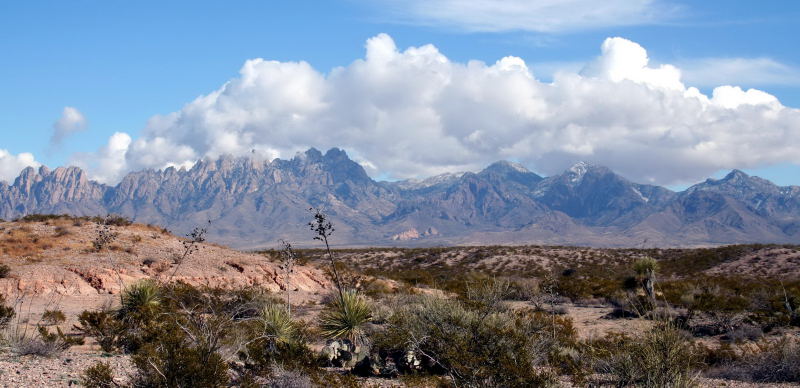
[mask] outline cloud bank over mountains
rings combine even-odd
[[[37,162],[33,154],[29,153],[20,153],[15,155],[4,149],[0,149],[0,181],[12,182],[23,169],[30,166],[33,167],[37,167],[41,166],[41,163]]]
[[[305,62],[282,62],[259,59],[246,60],[237,77],[170,114],[152,117],[137,138],[117,132],[101,150],[73,155],[72,163],[88,169],[98,180],[113,184],[128,171],[171,166],[190,166],[200,158],[214,158],[224,154],[253,155],[266,159],[292,157],[299,149],[344,147],[373,176],[394,179],[429,176],[449,171],[476,170],[500,158],[518,161],[543,174],[555,174],[579,160],[605,165],[636,181],[669,184],[697,181],[721,169],[761,167],[776,163],[800,163],[800,110],[783,106],[774,96],[760,90],[718,85],[709,96],[684,83],[679,67],[651,64],[645,49],[636,43],[617,36],[603,41],[600,55],[578,71],[557,72],[550,83],[537,80],[537,69],[529,67],[520,57],[505,57],[490,65],[476,60],[463,63],[451,61],[432,44],[399,50],[390,36],[381,34],[367,40],[365,57],[325,74]],[[9,179],[11,167],[2,166],[0,179]]]

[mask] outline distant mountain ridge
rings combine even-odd
[[[324,208],[336,224],[335,243],[342,246],[485,244],[547,244],[613,246],[689,246],[743,243],[800,243],[800,186],[779,187],[769,181],[735,170],[720,180],[710,179],[677,193],[659,186],[634,183],[605,167],[579,163],[560,174],[544,178],[515,163],[500,160],[479,172],[451,173],[420,180],[381,182],[371,179],[361,166],[336,147],[324,153],[312,148],[288,160],[259,161],[248,158],[222,157],[216,160],[200,160],[190,169],[147,170],[129,173],[114,187],[89,180],[85,172],[75,167],[24,169],[11,185],[0,181],[0,218],[11,219],[33,213],[64,213],[77,215],[122,214],[140,222],[162,225],[180,234],[211,219],[210,240],[241,248],[273,247],[280,238],[305,246],[313,243],[308,225],[310,207]]]

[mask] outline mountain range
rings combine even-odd
[[[332,240],[337,246],[411,246],[497,244],[591,245],[601,247],[634,246],[701,246],[740,243],[800,243],[800,186],[782,187],[735,169],[722,179],[709,179],[678,193],[663,187],[632,182],[604,167],[580,162],[557,176],[542,177],[513,162],[499,161],[479,172],[451,173],[425,179],[388,182],[374,180],[342,150],[334,148],[324,153],[312,148],[288,160],[262,161],[245,157],[221,157],[215,160],[201,160],[189,169],[145,170],[128,174],[115,187],[90,180],[87,173],[76,167],[24,169],[11,185],[0,181],[0,218],[11,219],[34,213],[85,215],[121,214],[139,222],[161,225],[179,234],[210,222],[209,240],[244,249],[275,246],[281,238],[301,246],[313,246],[309,208],[321,208],[330,216],[336,228]]]

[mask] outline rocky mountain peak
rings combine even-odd
[[[769,181],[756,176],[751,176],[738,169],[734,169],[721,179],[712,179],[710,178],[703,182],[693,186],[687,189],[687,193],[698,191],[712,191],[722,193],[733,196],[737,198],[748,198],[760,194],[780,194],[781,188]]]
[[[722,180],[723,181],[729,182],[733,183],[734,182],[748,179],[750,176],[742,171],[738,169],[734,169],[725,176]]]
[[[42,176],[38,174],[36,170],[32,167],[26,167],[14,181],[13,186],[17,188],[24,193],[30,193],[31,189],[34,185],[42,180]]]
[[[509,172],[528,173],[532,173],[525,167],[519,163],[502,160],[493,163],[484,169],[483,171],[488,172]]]
[[[299,161],[309,163],[313,163],[318,162],[322,160],[324,155],[317,149],[312,147],[304,152],[298,152],[293,159]]]
[[[570,184],[577,185],[581,183],[586,176],[591,175],[606,175],[610,173],[615,176],[611,170],[603,166],[596,165],[583,161],[579,161],[566,170],[563,174],[561,174],[562,179]]]
[[[577,176],[581,176],[583,175],[588,171],[591,166],[592,165],[584,161],[579,161],[571,166],[568,170],[571,173]]]
[[[629,237],[637,240],[642,232],[668,244],[738,242],[800,242],[800,187],[779,187],[766,180],[735,170],[721,179],[710,179],[679,194],[657,186],[636,184],[604,167],[580,161],[562,173],[544,179],[519,164],[507,161],[496,162],[477,173],[447,173],[425,179],[394,182],[376,182],[343,150],[336,147],[324,152],[312,148],[286,160],[266,161],[250,155],[237,157],[227,155],[199,161],[190,168],[139,171],[128,174],[114,188],[89,180],[87,173],[77,167],[25,168],[11,185],[0,183],[0,218],[9,219],[32,213],[63,213],[79,215],[121,214],[142,222],[159,224],[183,234],[206,220],[213,219],[215,241],[250,248],[272,243],[281,237],[304,241],[310,239],[306,227],[309,206],[326,208],[341,230],[341,243],[375,245],[405,241],[480,243],[500,242],[512,235],[517,243],[542,242],[534,236],[547,236],[550,242],[580,244],[594,241],[602,245],[617,244]]]
[[[531,188],[541,181],[542,177],[530,171],[521,164],[507,161],[499,161],[492,164],[477,174],[478,177],[486,178],[495,183],[503,181],[512,182]]]

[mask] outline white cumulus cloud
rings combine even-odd
[[[15,155],[4,149],[0,149],[0,181],[5,181],[8,183],[12,183],[22,170],[27,167],[38,167],[42,165],[34,159],[34,155],[30,153],[20,153]]]
[[[115,132],[109,139],[106,145],[105,145],[95,152],[91,153],[78,153],[72,156],[70,164],[77,166],[90,171],[92,179],[102,183],[106,183],[113,184],[119,181],[129,169],[126,162],[126,154],[132,142],[130,135],[122,132]]]
[[[642,25],[655,23],[671,18],[679,13],[680,7],[657,0],[507,0],[379,0],[367,3],[392,21],[438,27],[445,27],[472,32],[530,31],[551,33],[617,26]]]
[[[259,59],[247,60],[237,76],[209,94],[201,96],[171,114],[153,117],[137,138],[100,152],[99,160],[115,155],[96,175],[111,183],[122,171],[190,165],[199,158],[228,154],[286,158],[311,146],[322,149],[342,147],[367,166],[371,175],[395,178],[422,177],[450,171],[476,170],[499,159],[515,159],[544,174],[558,173],[576,161],[583,160],[607,166],[636,181],[673,184],[697,181],[721,169],[760,167],[783,162],[800,163],[800,110],[783,106],[774,96],[762,91],[721,85],[709,96],[684,83],[681,70],[674,65],[651,65],[644,47],[623,38],[608,38],[601,46],[600,55],[578,71],[557,72],[549,83],[536,79],[536,69],[518,57],[506,57],[490,64],[477,61],[453,62],[431,44],[399,50],[389,35],[381,34],[367,40],[365,57],[325,74],[304,62],[281,62]]]
[[[75,133],[85,130],[87,125],[86,119],[82,113],[75,108],[67,106],[63,108],[61,116],[53,125],[53,132],[50,141],[51,147],[58,147],[63,141],[63,140]]]

